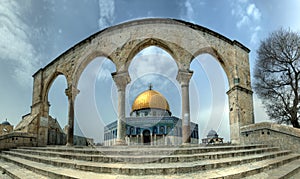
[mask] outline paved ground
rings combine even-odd
[[[4,173],[3,175],[1,171],[0,178],[1,179],[12,179],[12,178],[5,174]]]

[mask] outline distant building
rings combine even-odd
[[[0,126],[0,135],[2,135],[10,133],[13,131],[13,127],[7,120],[7,119],[1,123]]]
[[[207,138],[203,138],[202,141],[203,144],[216,144],[223,143],[223,138],[220,138],[215,130],[210,130],[208,133]]]
[[[129,145],[178,145],[182,144],[182,120],[176,117],[172,116],[168,103],[164,96],[160,93],[152,89],[150,85],[150,89],[138,95],[132,105],[132,110],[130,114],[130,117],[126,118],[126,143]],[[109,146],[114,144],[117,136],[117,121],[115,121],[105,127],[104,136],[104,145]],[[191,143],[197,144],[199,143],[198,130],[198,125],[191,122]]]

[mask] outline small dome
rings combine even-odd
[[[137,111],[143,109],[160,109],[165,110],[169,112],[170,110],[169,105],[167,101],[164,96],[160,93],[150,88],[150,89],[138,95],[134,101],[132,107],[132,112],[135,111]]]
[[[214,130],[210,130],[208,133],[207,138],[218,138],[218,135],[216,131]]]
[[[7,120],[5,121],[4,121],[0,124],[5,125],[11,125]]]

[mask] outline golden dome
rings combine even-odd
[[[132,111],[136,111],[136,110],[153,108],[156,109],[161,109],[165,110],[170,111],[168,102],[162,94],[154,90],[150,89],[138,95],[135,100],[132,106]]]

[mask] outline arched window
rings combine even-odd
[[[153,111],[153,116],[156,116],[156,111]]]
[[[165,128],[166,127],[162,126],[160,128],[160,134],[165,134]]]
[[[134,127],[130,127],[130,135],[134,135]]]
[[[153,134],[157,134],[157,127],[155,125],[152,130],[153,132]]]
[[[136,128],[136,135],[139,135],[140,133],[140,128],[138,128],[140,127]]]
[[[179,127],[179,136],[182,136],[182,129],[183,128]]]
[[[171,127],[169,126],[167,126],[167,133],[168,135],[171,131]]]
[[[173,131],[174,129],[174,136],[178,136],[178,131],[177,127],[174,127]]]
[[[127,126],[126,133],[126,135],[130,135],[131,133],[130,128],[131,127]]]

